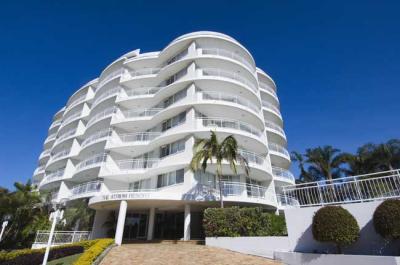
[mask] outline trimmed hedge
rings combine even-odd
[[[114,239],[98,239],[97,242],[90,247],[81,255],[77,261],[75,261],[73,265],[91,265],[102,253],[102,252],[114,243]]]
[[[274,214],[263,212],[261,208],[250,208],[230,207],[228,208],[209,208],[204,211],[203,225],[205,233],[207,237],[213,237],[224,236],[228,237],[249,236],[283,236],[287,235],[286,224],[283,216],[277,216]]]
[[[381,235],[383,238],[392,240],[400,238],[400,200],[389,199],[383,202],[377,207],[374,213],[373,217],[373,221],[374,227],[377,233]]]
[[[325,206],[317,211],[314,216],[312,224],[312,233],[315,240],[322,242],[334,243],[336,245],[338,253],[342,253],[342,247],[349,245],[357,241],[359,237],[360,230],[357,222],[355,218],[345,209],[339,206]]]

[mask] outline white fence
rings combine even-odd
[[[286,200],[296,200],[300,206],[313,206],[357,202],[361,202],[400,197],[400,169],[393,170],[343,178],[338,179],[313,182],[287,186],[283,187],[283,193]]]
[[[84,240],[88,240],[90,237],[90,232],[88,231],[55,231],[52,240],[52,246],[54,246],[73,243],[82,241]],[[36,248],[45,247],[47,244],[49,238],[50,232],[51,231],[43,230],[38,230],[36,234],[35,240],[33,244],[32,248]]]

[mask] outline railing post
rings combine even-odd
[[[285,206],[287,206],[288,205],[288,201],[286,189],[287,188],[283,187],[284,196],[285,202]]]
[[[363,202],[363,199],[360,187],[359,188],[358,179],[357,181],[356,177],[353,177],[356,187],[357,192],[359,196],[361,202]]]
[[[323,205],[324,205],[324,202],[321,190],[320,184],[317,182],[317,188],[320,200],[320,204]]]

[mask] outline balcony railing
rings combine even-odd
[[[98,84],[98,88],[100,88],[104,85],[109,81],[114,78],[122,75],[124,71],[124,68],[123,70],[122,68],[112,72],[103,78],[103,80]]]
[[[280,112],[279,108],[268,102],[263,100],[262,102],[262,106],[267,109],[271,110],[276,113],[280,116],[281,116],[281,112]]]
[[[252,102],[242,97],[232,94],[214,91],[201,91],[203,92],[198,92],[199,96],[200,94],[203,100],[213,100],[224,101],[237,104],[249,108],[255,112],[259,114],[259,110],[256,105]]]
[[[120,134],[120,137],[123,142],[145,142],[150,141],[160,136],[161,134],[161,132],[138,132],[134,133],[130,133]]]
[[[284,178],[289,180],[293,182],[295,181],[295,179],[292,173],[288,170],[282,168],[276,167],[272,167],[272,169],[273,175],[280,178]]]
[[[106,161],[107,157],[107,155],[105,154],[97,154],[79,163],[76,168],[76,171],[80,171],[91,167],[100,165],[101,164]]]
[[[203,50],[202,48],[202,54],[208,55],[207,54],[220,56],[223,57],[229,58],[240,62],[247,66],[249,69],[253,70],[255,69],[253,65],[250,63],[242,56],[234,52],[229,51],[224,49],[213,48],[209,49],[208,48],[204,48]]]
[[[197,119],[201,120],[204,127],[212,127],[227,128],[231,129],[238,130],[250,133],[256,136],[260,137],[262,136],[262,132],[258,129],[249,124],[236,120],[227,119],[219,118],[206,117],[202,117]]]
[[[286,137],[286,135],[283,129],[278,125],[271,122],[265,121],[265,126],[267,129],[271,129],[277,131],[282,134],[282,135]]]
[[[52,141],[56,139],[57,133],[55,133],[48,135],[48,136],[45,141],[45,143]]]
[[[50,127],[49,128],[50,130],[57,126],[59,126],[62,122],[62,120],[60,119],[53,121]]]
[[[45,167],[45,165],[41,165],[43,166],[39,166],[35,169],[34,174],[35,175],[39,174],[44,173]]]
[[[107,129],[95,133],[91,135],[84,140],[81,145],[82,148],[87,146],[94,142],[99,141],[99,140],[108,138],[112,134],[112,130],[111,129]]]
[[[86,97],[86,92],[85,94],[80,96],[80,97],[77,98],[68,105],[65,111],[72,109],[73,107],[85,101]]]
[[[41,159],[45,157],[50,155],[51,151],[51,149],[46,149],[48,150],[45,150],[40,154],[39,159]]]
[[[282,146],[278,145],[274,143],[269,143],[268,147],[271,152],[279,153],[279,154],[284,156],[288,158],[290,161],[290,155],[288,151]]]
[[[164,109],[162,108],[151,108],[147,109],[135,109],[123,111],[123,114],[125,118],[129,118],[144,117],[151,117],[153,116],[162,110]]]
[[[93,108],[101,102],[108,98],[112,97],[113,96],[118,95],[121,90],[121,87],[116,87],[109,89],[105,91],[96,97],[92,105],[92,109]]]
[[[69,155],[71,150],[70,149],[66,149],[64,150],[63,150],[53,154],[52,155],[50,160],[52,160],[52,161],[66,157]]]
[[[119,165],[120,170],[124,171],[133,170],[145,169],[152,168],[157,166],[160,160],[161,159],[157,159],[153,158],[155,159],[137,159],[123,160],[117,161],[118,167]]]
[[[252,152],[245,150],[239,149],[238,152],[246,159],[248,163],[254,163],[259,165],[263,165],[265,160],[262,156],[253,152]]]
[[[137,97],[142,96],[153,95],[157,93],[161,88],[161,87],[142,87],[140,88],[134,88],[126,89],[126,93],[128,97]]]
[[[89,231],[55,231],[53,235],[52,244],[52,246],[74,243],[89,239],[90,233]],[[33,244],[43,245],[47,243],[50,235],[50,231],[40,230],[38,230],[36,234],[35,240]]]
[[[276,91],[264,83],[260,82],[259,81],[259,86],[260,88],[269,92],[275,96],[277,99],[277,95]]]
[[[62,121],[62,125],[65,125],[74,120],[80,117],[81,115],[81,111],[76,111],[78,112],[75,112],[70,115]]]
[[[80,195],[91,193],[100,191],[102,183],[101,181],[91,181],[89,182],[84,183],[74,186],[71,191],[73,197],[74,196],[82,196]]]
[[[298,201],[300,206],[310,206],[323,205],[338,204],[358,202],[362,202],[387,199],[392,198],[400,198],[400,169],[374,173],[343,178],[292,185],[283,187],[283,194],[290,198],[294,198]]]
[[[46,183],[59,179],[63,178],[65,170],[65,168],[63,168],[56,171],[46,174],[42,182],[42,183]]]
[[[87,128],[98,121],[105,118],[110,117],[115,113],[116,109],[115,107],[110,107],[96,114],[92,117],[90,119],[87,124],[86,128]]]
[[[75,135],[77,130],[76,128],[73,129],[68,131],[61,135],[57,137],[56,143],[58,143],[62,141]]]
[[[220,69],[214,68],[207,68],[203,69],[203,75],[207,76],[211,76],[227,78],[232,79],[239,82],[244,84],[249,87],[256,93],[258,93],[258,89],[255,84],[246,78],[242,76],[242,75],[235,72]]]
[[[294,198],[293,197],[285,196],[281,194],[276,194],[278,205],[279,208],[296,207],[300,206],[298,201]]]
[[[149,75],[153,75],[157,74],[160,70],[160,68],[148,68],[146,69],[134,70],[127,72],[130,76],[131,78],[140,76]]]

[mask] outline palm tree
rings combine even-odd
[[[232,171],[237,175],[237,164],[244,166],[246,176],[250,175],[249,174],[249,168],[247,160],[239,153],[238,149],[238,145],[236,139],[232,135],[228,136],[221,142],[219,142],[216,133],[212,131],[209,139],[196,139],[193,149],[193,155],[192,159],[190,163],[190,169],[195,172],[201,169],[205,172],[209,162],[211,163],[216,162],[216,167],[215,174],[217,178],[220,192],[220,204],[223,209],[223,197],[221,177],[222,177],[222,165],[223,161],[227,161],[229,164]]]
[[[322,146],[324,147],[319,147],[306,150],[305,158],[307,158],[306,163],[310,164],[309,169],[319,176],[324,178],[330,181],[341,176],[341,172],[342,174],[345,170],[340,166],[346,162],[346,154],[340,153],[340,150],[332,147],[333,146]]]
[[[376,148],[373,153],[373,159],[376,164],[377,169],[380,170],[394,170],[395,168],[400,166],[400,140],[396,139],[392,139],[387,142],[388,143],[379,144]]]
[[[300,173],[298,181],[298,183],[305,183],[310,182],[317,181],[319,178],[315,172],[309,168],[306,169],[305,166],[305,160],[304,156],[300,153],[295,151],[292,151],[291,156],[291,160],[298,163],[299,169],[300,169]]]

